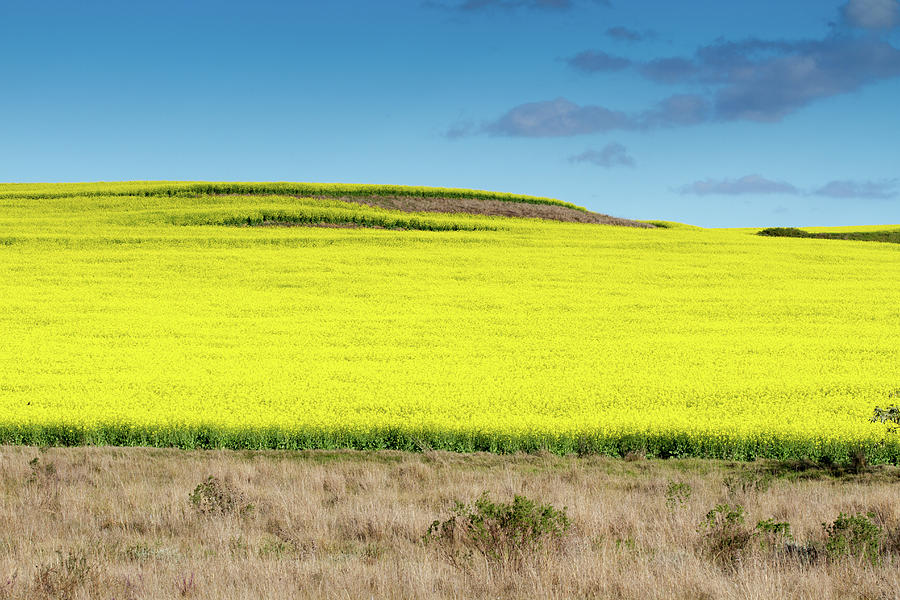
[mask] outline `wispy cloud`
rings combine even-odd
[[[898,0],[851,0],[841,9],[841,26],[822,39],[774,40],[751,38],[736,41],[721,39],[700,47],[691,56],[672,56],[640,61],[594,49],[582,51],[566,60],[571,67],[589,74],[632,69],[641,76],[660,84],[694,87],[695,92],[672,95],[643,110],[622,111],[598,104],[579,105],[565,98],[520,104],[476,131],[493,135],[537,137],[569,136],[619,130],[645,130],[717,122],[740,121],[776,122],[809,105],[827,98],[850,93],[885,80],[900,77],[900,50],[889,42],[886,36],[859,31],[860,26],[871,29],[897,25],[898,19]],[[623,27],[607,29],[607,34],[618,39],[636,39],[639,34]],[[523,0],[467,0],[479,5],[528,3]],[[575,0],[551,0],[567,7]]]
[[[429,3],[432,5],[467,12],[488,11],[498,9],[502,10],[533,9],[549,11],[567,11],[575,7],[579,4],[594,4],[610,6],[610,0],[490,0],[463,0],[458,2],[446,3]]]
[[[842,8],[842,14],[847,23],[855,27],[866,29],[890,29],[900,25],[900,2],[896,0],[849,0]]]
[[[713,87],[714,118],[721,120],[779,121],[789,114],[818,100],[854,91],[879,81],[900,76],[900,51],[887,42],[869,37],[855,38],[834,36],[821,40],[787,41],[751,39],[735,42],[721,40],[698,49],[692,58],[675,57],[655,60],[644,65],[640,72],[649,79],[668,84],[695,84]]]
[[[783,181],[774,181],[757,174],[753,174],[734,179],[707,179],[682,186],[677,190],[682,194],[707,195],[780,194],[801,194],[800,190],[793,185]]]
[[[708,120],[709,106],[705,99],[697,95],[681,94],[667,97],[650,109],[636,113],[628,113],[597,105],[579,105],[564,98],[547,101],[526,103],[515,107],[499,118],[482,126],[481,131],[491,135],[533,137],[558,137],[607,132],[615,130],[645,130],[697,124]]]
[[[691,59],[676,57],[669,57],[667,58],[659,58],[648,61],[640,65],[639,70],[643,76],[659,83],[676,84],[688,81],[698,73],[699,69]]]
[[[854,181],[850,180],[832,181],[814,191],[814,195],[836,198],[890,199],[897,196],[899,183],[897,179],[876,181]]]
[[[609,27],[605,32],[605,35],[610,38],[618,41],[635,42],[653,38],[657,36],[656,32],[649,30],[639,31],[620,26]]]
[[[805,196],[819,196],[849,199],[889,199],[897,196],[900,180],[892,179],[876,181],[834,180],[810,191],[806,191],[788,182],[768,179],[758,174],[754,174],[734,179],[707,179],[694,182],[677,188],[681,194],[706,195],[751,195],[774,194]]]
[[[602,51],[586,50],[568,59],[569,66],[585,72],[616,70],[633,67],[644,77],[661,84],[690,85],[710,89],[711,119],[726,121],[737,120],[776,121],[818,100],[855,91],[876,82],[900,76],[900,50],[883,40],[867,37],[832,36],[825,39],[796,41],[749,39],[735,42],[722,40],[700,47],[692,57],[664,57],[637,63],[625,57],[610,55]]]
[[[603,147],[601,150],[588,149],[580,154],[569,157],[569,162],[574,163],[588,163],[600,167],[609,168],[618,166],[633,167],[636,165],[634,158],[628,154],[626,147],[619,143],[613,142]]]
[[[457,139],[469,136],[476,130],[475,124],[470,121],[460,121],[450,126],[443,134],[443,136],[449,139]]]
[[[707,99],[699,95],[689,94],[677,94],[665,98],[654,107],[640,114],[637,120],[641,129],[694,125],[709,121],[711,108]]]
[[[612,110],[599,106],[580,106],[564,98],[549,101],[526,103],[515,107],[496,120],[487,124],[482,128],[484,132],[494,135],[536,137],[545,137],[568,136],[589,133],[604,132],[612,130],[634,129],[635,125],[632,117],[623,112]]]
[[[567,62],[573,67],[586,72],[612,71],[624,69],[632,65],[632,61],[626,58],[609,54],[602,51],[593,51],[589,50],[580,53],[568,59]]]
[[[842,28],[821,39],[789,40],[769,40],[752,38],[736,41],[721,39],[700,47],[691,56],[671,56],[639,61],[595,49],[584,50],[566,60],[572,68],[589,73],[632,69],[642,77],[661,84],[696,87],[698,93],[681,96],[683,103],[689,97],[693,112],[690,117],[682,119],[651,116],[660,106],[643,111],[643,118],[633,117],[631,121],[637,128],[678,124],[689,125],[709,121],[750,121],[775,122],[815,102],[831,97],[852,92],[884,80],[900,77],[900,50],[884,38],[868,33],[853,32],[853,28],[883,29],[896,26],[900,21],[900,3],[896,0],[850,0],[842,9]],[[639,33],[619,27],[608,29],[607,34],[617,39],[639,39]],[[592,128],[585,123],[585,127],[571,126],[566,130],[577,132]]]

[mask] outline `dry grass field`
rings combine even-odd
[[[771,462],[736,463],[693,459],[661,460],[525,455],[377,452],[250,452],[81,447],[46,449],[0,446],[0,598],[30,599],[295,598],[816,598],[900,598],[900,470],[894,467],[855,468]],[[431,522],[448,518],[456,500],[469,503],[485,492],[497,503],[521,495],[566,511],[571,527],[532,551],[513,547],[495,556],[470,550],[459,535],[454,542],[422,541]],[[867,516],[880,529],[875,556],[854,554],[853,528],[841,530],[849,555],[841,556],[833,534],[830,552],[823,523],[832,524],[840,513]],[[745,509],[744,522],[715,519],[711,526],[701,526],[710,510],[722,504]],[[757,521],[789,522],[793,538],[776,533],[753,533]]]

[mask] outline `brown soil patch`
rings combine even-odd
[[[478,215],[535,218],[569,222],[614,225],[645,228],[655,228],[650,224],[611,216],[604,214],[578,210],[562,206],[482,199],[391,196],[382,197],[343,197],[337,198],[342,201],[408,212],[466,213]]]

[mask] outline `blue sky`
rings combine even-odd
[[[822,225],[900,223],[900,5],[897,0],[757,2],[613,0],[430,0],[287,2],[173,1],[133,2],[1,0],[0,15],[0,182],[162,179],[390,183],[478,188],[556,197],[616,216],[680,221],[706,226]]]

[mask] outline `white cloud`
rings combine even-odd
[[[608,168],[618,166],[624,166],[631,167],[635,166],[635,161],[633,157],[628,154],[626,147],[619,143],[611,142],[600,150],[589,149],[580,154],[569,157],[569,161],[573,163],[589,163],[601,167]]]
[[[853,26],[868,29],[890,29],[900,24],[900,2],[896,0],[849,0],[844,7],[844,15],[847,21]]]

